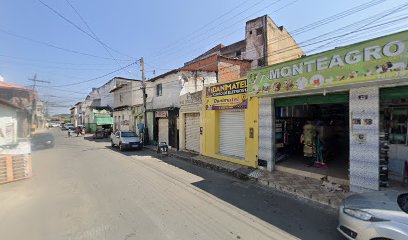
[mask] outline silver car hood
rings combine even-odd
[[[127,143],[132,142],[138,142],[138,143],[140,142],[140,138],[138,137],[121,137],[121,139],[122,141]]]
[[[398,196],[404,193],[395,191],[379,191],[375,192],[357,194],[353,195],[345,199],[344,203],[344,207],[363,210],[372,214],[377,217],[397,222],[404,224],[408,224],[408,214],[403,211],[399,206],[397,200]]]
[[[359,194],[355,194],[345,199],[344,203],[345,207],[359,209],[376,209],[396,211],[400,211],[401,210],[398,205],[397,200],[398,196],[403,193],[392,191],[375,191],[377,192],[372,192]]]

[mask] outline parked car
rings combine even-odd
[[[52,127],[58,127],[61,125],[57,122],[51,122],[50,125]]]
[[[75,124],[69,123],[65,123],[67,124],[63,124],[65,125],[60,129],[65,130],[69,130],[67,129],[75,130],[76,129],[74,125]]]
[[[408,193],[404,193],[395,191],[378,191],[352,195],[345,199],[339,209],[339,220],[338,231],[348,239],[395,239],[408,239]]]
[[[140,137],[135,133],[130,131],[118,131],[116,132],[111,134],[111,147],[118,146],[120,151],[122,151],[126,149],[142,149],[143,145],[143,144]]]
[[[53,148],[55,144],[53,135],[49,133],[37,133],[39,134],[34,134],[31,140],[31,148],[34,150],[40,149]]]

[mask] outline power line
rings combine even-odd
[[[91,57],[108,60],[113,60],[110,58],[99,56],[92,54],[79,51],[66,48],[58,46],[45,42],[34,39],[18,34],[5,30],[0,28],[0,32],[18,38],[22,39],[42,45],[52,48],[67,52],[86,56]],[[122,61],[130,61],[128,60],[119,60]]]
[[[184,37],[179,39],[179,41],[175,42],[178,44],[172,44],[178,46],[179,45],[178,43],[185,41],[190,42],[191,40],[196,38],[197,36],[195,33],[197,33],[203,30],[212,23],[219,19],[220,19],[225,16],[232,12],[233,10],[237,9],[244,4],[239,4],[239,5],[226,13],[220,16],[209,22],[202,27],[199,28],[190,34]],[[265,1],[266,0],[262,0],[260,1],[259,1],[239,13],[235,15],[231,18],[229,18],[225,21],[227,21],[240,14],[260,4],[260,3]],[[154,56],[150,56],[150,58],[152,58],[163,55],[163,54],[167,54],[166,52],[166,48],[165,48],[161,50],[160,53]],[[219,27],[220,24],[219,23],[216,27],[216,28]],[[170,50],[175,47],[168,48],[167,46],[167,49],[171,49]],[[211,28],[208,29],[210,30],[215,28],[213,27]],[[202,34],[201,32],[198,36],[201,36]],[[250,1],[245,1],[245,3],[248,2]],[[206,31],[207,33],[208,31],[208,30]]]
[[[308,52],[312,52],[315,50],[323,48],[328,45],[332,43],[337,41],[345,36],[347,36],[356,32],[361,29],[374,23],[382,18],[386,17],[399,11],[401,11],[405,9],[408,5],[408,3],[401,6],[399,6],[380,16],[379,16],[373,20],[366,24],[340,37],[330,42],[317,47],[318,48],[313,49],[310,51]]]
[[[0,53],[0,57],[11,58],[20,60],[25,61],[35,62],[42,63],[47,63],[65,65],[80,65],[78,66],[90,65],[99,66],[97,65],[103,66],[101,65],[108,66],[113,64],[111,63],[79,63],[65,62],[51,61],[35,59],[18,57],[9,55],[1,54]]]
[[[196,33],[204,29],[216,21],[226,16],[230,13],[237,9],[248,2],[250,2],[246,0],[244,1],[243,1],[235,7],[225,13],[220,15],[214,19],[208,22],[202,26],[198,28],[194,31],[186,35],[185,35],[172,44],[168,45],[159,52],[165,51],[168,48],[172,46],[181,42],[192,36]]]
[[[132,63],[120,68],[110,72],[97,77],[86,80],[81,81],[73,83],[61,85],[51,86],[54,87],[63,87],[77,85],[82,84],[88,82],[94,81],[105,77],[117,72],[122,71],[122,70],[127,68],[133,65],[137,64],[136,60],[135,62],[132,62]]]
[[[97,38],[86,31],[60,13],[49,5],[42,1],[43,0],[38,0],[39,2],[50,10],[55,14],[73,26],[81,32],[93,39],[103,46],[112,50],[116,52],[120,52],[108,46]],[[69,2],[69,4],[75,11],[80,17],[82,19],[83,19],[79,14],[79,13]]]
[[[75,68],[71,67],[55,66],[45,65],[41,65],[41,68],[46,69],[59,69],[64,70],[83,71],[93,71],[102,70],[106,70],[106,68]],[[27,66],[35,68],[39,68],[39,65],[38,65],[27,63],[22,62],[18,60],[8,60],[1,63],[6,64],[17,64],[20,66]]]
[[[153,59],[158,57],[164,54],[169,55],[179,52],[180,49],[185,49],[185,45],[179,45],[170,52],[166,53],[167,52],[162,52],[161,54],[151,57]],[[216,29],[223,25],[220,24],[203,32],[201,34],[188,39],[187,44],[191,43],[192,41],[193,40],[206,34],[210,32],[211,30]],[[211,35],[213,36],[223,32],[225,30],[230,28],[230,27],[242,22],[242,18],[232,24],[227,26],[212,34]],[[234,19],[234,18],[239,16],[243,13],[256,6],[265,0],[260,0],[262,1],[257,2],[250,7],[245,9],[237,14],[228,19]],[[266,6],[265,8],[267,8],[281,1],[282,0],[276,0]],[[196,44],[202,42],[206,40],[206,38],[202,38],[199,40],[194,42],[193,44]],[[264,10],[263,8],[261,11],[257,11],[257,12],[250,15],[248,16],[252,16],[255,14]]]
[[[82,16],[77,9],[73,6],[69,0],[66,0],[67,3],[74,11],[84,24],[97,42],[103,47],[110,57],[112,57],[118,66],[121,67],[121,65],[117,59],[113,56],[109,49],[113,49],[110,47],[108,47],[106,43],[102,42],[102,41],[96,34]],[[68,19],[64,17],[63,19],[69,20]],[[115,52],[118,52],[116,49]],[[73,24],[71,21],[69,22]],[[130,56],[125,55],[128,57]],[[121,54],[120,51],[119,53]],[[127,74],[126,71],[125,73]],[[62,16],[61,14],[60,16]],[[122,55],[124,55],[123,53]]]
[[[368,2],[352,8],[327,18],[323,19],[311,24],[309,24],[299,29],[296,29],[293,34],[290,32],[291,36],[286,36],[278,38],[278,39],[271,42],[271,44],[281,41],[285,39],[289,38],[294,35],[307,32],[318,27],[325,25],[329,23],[359,12],[367,9],[370,7],[377,5],[386,1],[387,0],[373,0]],[[220,40],[242,29],[238,29],[218,38],[214,41],[209,44],[210,45],[214,44]],[[227,27],[222,29],[223,30],[229,29],[229,28],[237,23],[241,23],[244,20],[246,20],[251,17],[254,13],[232,24]],[[180,51],[174,51],[163,58],[169,57],[171,55],[178,54],[174,56],[180,56]],[[200,47],[190,51],[192,52],[202,49]],[[219,31],[211,35],[213,36],[223,31]],[[202,42],[206,38],[201,39],[203,40],[194,43]],[[246,53],[251,52],[250,50]],[[256,50],[252,50],[252,52],[254,51]]]

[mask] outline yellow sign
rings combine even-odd
[[[247,80],[239,80],[237,81],[214,85],[206,88],[206,96],[205,105],[207,110],[213,110],[236,109],[247,109]]]

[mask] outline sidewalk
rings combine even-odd
[[[243,180],[253,180],[262,186],[278,190],[306,200],[319,203],[337,210],[343,199],[348,196],[349,192],[337,191],[333,192],[326,189],[321,186],[321,181],[315,179],[297,175],[280,171],[275,171],[271,172],[245,166],[204,156],[182,151],[169,151],[169,156],[185,160],[197,165],[218,171],[227,173]],[[148,145],[145,148],[156,152],[156,147]]]

